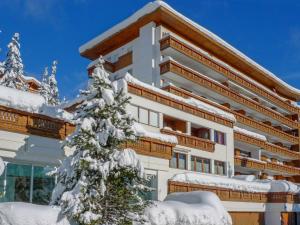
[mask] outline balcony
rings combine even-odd
[[[202,74],[186,67],[174,61],[170,60],[161,64],[161,75],[167,74],[169,72],[173,73],[181,77],[199,85],[202,87],[229,99],[241,105],[242,106],[246,106],[251,109],[264,115],[268,118],[272,118],[275,120],[292,128],[298,128],[298,123],[288,118],[277,112],[262,105],[258,102],[252,99],[245,97],[237,92],[222,84],[218,82],[213,80]],[[170,75],[166,75],[168,78],[173,79],[171,73]]]
[[[277,105],[291,112],[298,114],[300,111],[298,108],[283,100],[276,94],[266,90],[260,87],[253,82],[249,80],[244,78],[231,69],[221,64],[215,60],[205,55],[199,51],[194,48],[171,36],[169,36],[164,38],[160,41],[161,51],[163,51],[169,48],[173,49],[178,52],[197,62],[202,64],[214,71],[221,74],[228,79],[235,82],[245,88],[250,90],[255,93],[262,96]]]
[[[164,142],[155,139],[145,138],[141,138],[136,142],[128,142],[123,145],[124,148],[131,148],[135,150],[138,154],[155,157],[170,160],[172,156],[172,151],[175,144]]]
[[[170,73],[170,76],[177,75],[191,81],[193,83],[199,84],[199,85],[212,91],[217,92],[224,96],[230,96],[232,92],[234,96],[241,96],[237,93],[235,93],[223,85],[206,77],[203,75],[187,68],[175,62],[171,61],[167,61],[161,65],[161,74]],[[205,102],[209,104],[213,105],[224,110],[228,111],[234,114],[238,122],[250,127],[257,129],[272,136],[275,136],[283,140],[287,141],[291,143],[298,144],[299,142],[299,137],[296,137],[281,130],[275,128],[267,124],[257,121],[238,112],[234,111],[228,109],[226,110],[225,107],[221,107],[217,104],[214,104],[210,101],[206,100]],[[181,93],[178,87],[176,90],[169,88],[165,88],[171,90],[176,94],[180,93],[181,96],[192,97],[198,99],[203,99],[203,97],[199,97],[192,93],[187,93],[187,91]],[[293,123],[298,127],[298,123],[294,122]]]
[[[34,114],[1,106],[0,107],[0,129],[12,132],[27,134],[32,134],[40,136],[58,139],[64,139],[73,132],[75,128],[72,124],[64,122],[64,121],[38,114]]]
[[[184,146],[192,148],[201,150],[203,151],[214,152],[215,148],[215,143],[209,140],[201,138],[188,135],[187,134],[179,133],[178,132],[165,129],[161,129],[161,133],[165,134],[172,135],[176,136],[178,140],[178,144]]]
[[[283,165],[271,162],[268,162],[265,169],[268,170],[278,172],[281,174],[283,173],[285,174],[296,175],[300,175],[300,170],[299,168],[286,165]]]
[[[264,203],[293,203],[298,204],[300,203],[300,199],[299,195],[289,193],[277,192],[268,193],[266,192],[258,193],[260,192],[249,192],[233,190],[229,189],[210,186],[203,185],[199,184],[195,184],[179,182],[169,181],[168,184],[168,193],[180,192],[203,191],[207,191],[215,193],[219,197],[221,201],[249,202]]]
[[[143,97],[150,100],[170,107],[196,116],[205,119],[230,127],[233,127],[233,123],[232,121],[217,115],[209,112],[188,104],[182,101],[180,101],[175,98],[170,97],[161,93],[157,92],[154,91],[138,85],[136,84],[128,83],[128,89],[130,93],[139,96]]]
[[[245,143],[251,145],[253,145],[265,150],[266,151],[276,155],[279,155],[286,158],[294,160],[300,160],[300,153],[298,152],[292,151],[286,148],[276,145],[248,135],[234,131],[234,140],[237,141]]]
[[[249,169],[256,170],[260,171],[265,169],[266,162],[265,164],[265,162],[261,162],[254,160],[253,160],[250,158],[244,158],[237,156],[235,156],[235,166],[237,166],[244,167]]]

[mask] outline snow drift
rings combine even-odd
[[[220,200],[214,193],[203,191],[194,191],[196,192],[178,193],[173,193],[167,196],[163,202],[157,202],[151,207],[146,210],[145,214],[149,219],[151,225],[231,225],[232,223],[231,217],[225,209]]]

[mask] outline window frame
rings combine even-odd
[[[173,158],[173,154],[171,160],[169,160],[170,164],[169,162],[169,167],[171,168],[183,170],[187,170],[188,168],[188,154],[180,152],[174,152],[172,153],[176,155],[175,167],[174,168],[171,164]],[[185,167],[184,169],[180,168],[179,167],[179,155],[184,155],[185,157]]]
[[[137,122],[153,127],[159,128],[160,126],[160,119],[159,112],[154,110],[139,106],[134,104],[129,104],[132,106],[137,107],[137,116],[138,118]],[[146,110],[147,112],[148,117],[147,122],[148,123],[141,122],[140,119],[140,109]],[[150,117],[151,113],[153,113],[157,114],[157,126],[151,125],[150,121],[151,121]]]
[[[211,174],[211,159],[197,156],[193,155],[191,155],[191,171],[196,172],[206,173]],[[197,171],[196,168],[197,159],[200,159],[201,161],[201,163],[202,171]],[[207,160],[209,163],[209,170],[207,173],[205,170],[205,163],[203,163]],[[194,157],[194,161],[193,159]]]
[[[217,160],[214,160],[214,174],[224,176],[226,176],[227,173],[226,168],[226,162]],[[223,168],[224,172],[225,173],[219,173],[219,166],[222,165],[224,169]]]
[[[221,145],[225,145],[225,146],[227,145],[226,140],[226,133],[221,131],[215,130],[214,131],[214,142]],[[224,142],[222,143],[219,138],[219,134],[222,134],[223,136],[223,140]]]

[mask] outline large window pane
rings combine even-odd
[[[204,162],[204,172],[206,173],[210,173],[210,160],[209,159],[205,159]]]
[[[202,160],[200,158],[196,157],[196,161],[195,162],[196,166],[195,170],[198,172],[203,172],[202,169]]]
[[[158,127],[158,117],[159,117],[157,112],[154,112],[150,111],[150,122],[149,120],[150,124],[149,125],[153,126]]]
[[[6,188],[4,197],[4,201],[16,201],[29,202],[30,200],[30,190],[31,178],[32,166],[28,165],[18,165],[10,163],[7,165],[6,182]]]
[[[186,155],[184,154],[180,154],[179,152],[178,156],[179,154],[178,165],[179,163],[178,168],[181,169],[186,169]]]
[[[128,107],[129,111],[135,120],[138,121],[138,107],[133,105],[128,105]]]
[[[148,114],[148,110],[141,108],[139,108],[139,122],[146,124],[148,124],[149,119],[148,116],[149,116]]]
[[[53,177],[48,176],[47,174],[50,170],[50,168],[46,167],[36,167],[35,165],[34,169],[33,178],[33,185],[32,202],[36,204],[47,204],[49,203],[52,191],[55,185],[55,181]]]
[[[177,153],[173,152],[172,157],[170,161],[170,167],[173,168],[177,168]]]

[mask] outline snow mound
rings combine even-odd
[[[25,91],[23,91],[12,88],[7,87],[0,85],[0,105],[7,107],[12,108],[19,110],[24,111],[31,113],[35,113],[45,115],[50,117],[67,121],[71,121],[73,115],[69,113],[58,107],[51,106],[47,106],[45,102],[45,100],[41,95]]]
[[[3,225],[75,225],[75,223],[71,223],[68,219],[60,214],[60,208],[47,206],[36,205],[28,203],[15,202],[13,203],[0,203],[0,224]]]
[[[231,225],[232,223],[231,217],[225,209],[220,200],[214,193],[209,192],[195,191],[196,192],[180,193],[173,193],[167,196],[163,202],[156,202],[150,207],[146,209],[145,214],[148,218],[151,225]]]
[[[188,183],[204,185],[215,187],[225,188],[233,190],[241,191],[254,192],[268,192],[271,188],[271,186],[269,182],[263,182],[265,183],[257,182],[251,182],[242,180],[232,179],[231,178],[218,176],[201,174],[200,173],[196,173],[188,172],[190,173],[186,173],[178,174],[176,175],[171,178],[171,181],[174,181]]]
[[[236,126],[234,126],[234,131],[250,136],[264,141],[268,141],[267,140],[266,136],[250,131]]]
[[[277,192],[283,192],[296,194],[300,193],[300,186],[288,181],[282,180],[257,180],[254,176],[250,175],[243,175],[235,176],[232,178],[217,176],[213,175],[209,175],[198,173],[189,172],[187,173],[177,174],[173,176],[170,180],[179,182],[195,184],[210,186],[214,187],[225,188],[238,191],[254,192],[258,193]]]
[[[156,139],[161,141],[170,143],[175,144],[179,143],[178,142],[177,137],[172,135],[168,135],[154,132],[146,131],[142,125],[138,123],[134,123],[132,128],[135,132],[137,136],[142,137],[146,137]]]

